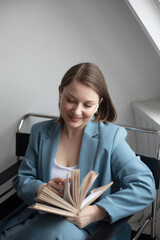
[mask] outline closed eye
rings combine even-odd
[[[84,105],[84,106],[89,108],[93,106],[86,104],[84,104]]]
[[[65,99],[68,101],[66,102],[74,103],[75,101],[71,99],[67,99],[69,98]]]

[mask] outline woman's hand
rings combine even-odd
[[[93,222],[99,221],[99,220],[103,219],[108,216],[107,212],[102,208],[96,205],[93,205],[89,206],[83,209],[82,210],[78,216],[79,217],[74,218],[70,217],[67,217],[66,219],[75,225],[79,228],[80,228],[80,229],[85,227],[89,224]]]
[[[61,197],[63,196],[64,188],[65,179],[59,178],[54,178],[50,180],[47,184],[43,184],[39,187],[37,191],[37,196],[45,185],[49,189],[56,194]]]
[[[54,178],[50,180],[46,186],[52,191],[59,196],[62,197],[64,192],[64,188],[65,180],[61,178],[57,177],[58,178]]]

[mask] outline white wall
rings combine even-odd
[[[58,94],[57,90],[61,79],[66,70],[74,64],[84,61],[90,61],[96,63],[102,70],[104,74],[112,97],[118,112],[117,123],[133,124],[133,117],[130,105],[131,101],[160,97],[160,60],[156,52],[136,21],[126,4],[121,0],[32,0],[0,0],[0,153],[0,170],[3,170],[16,161],[15,158],[14,140],[16,128],[19,120],[25,113],[31,112],[53,114],[58,114],[58,109],[57,104]]]
[[[136,0],[125,0],[125,1],[131,10],[137,20],[146,34],[147,38],[148,37],[159,56],[160,56],[160,1],[158,0],[140,0],[142,1]]]

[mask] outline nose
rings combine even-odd
[[[78,105],[75,105],[72,111],[73,111],[75,115],[80,115],[82,112],[82,106],[80,104],[76,104]]]

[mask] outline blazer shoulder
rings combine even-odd
[[[59,124],[56,122],[57,118],[54,118],[54,119],[43,121],[33,124],[33,125],[31,129],[31,133],[34,132],[38,132],[42,133],[42,134],[47,132],[48,130],[49,132],[49,129]]]
[[[105,123],[101,122],[99,125],[99,129],[101,138],[104,143],[107,142],[108,142],[109,145],[112,144],[113,148],[117,146],[119,143],[125,139],[126,139],[127,135],[127,133],[126,129],[116,124],[112,123]]]
[[[100,130],[101,132],[107,134],[105,133],[109,133],[113,135],[117,132],[120,132],[126,134],[126,132],[127,132],[125,128],[113,123],[108,123],[100,122],[99,126],[100,128]]]

